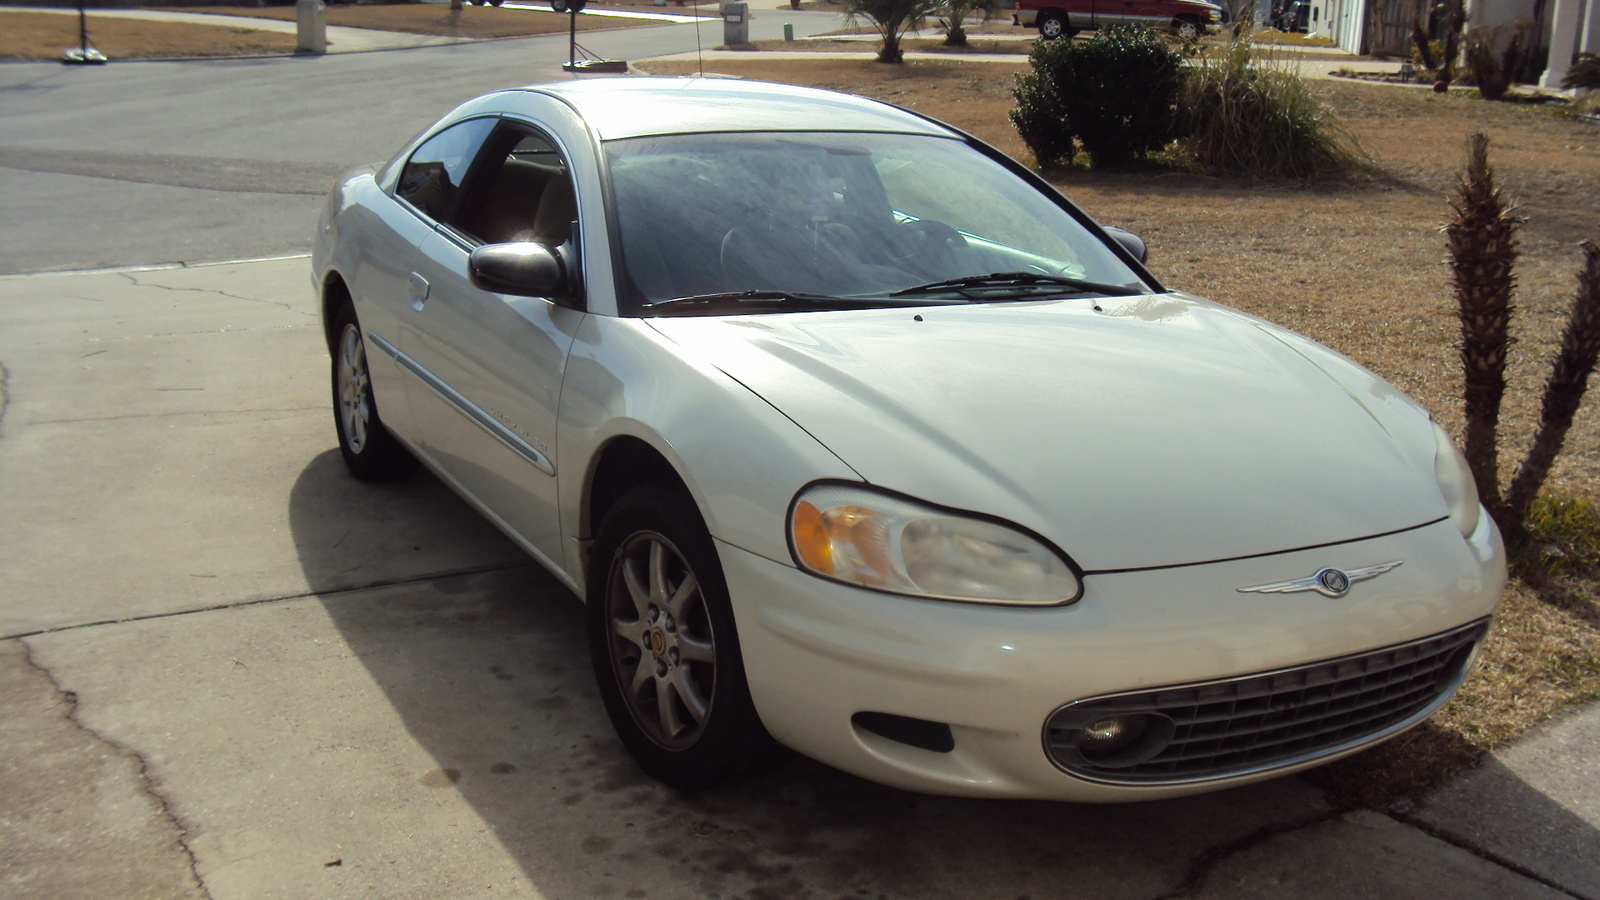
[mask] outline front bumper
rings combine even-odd
[[[1159,570],[1087,575],[1083,598],[1067,608],[1023,609],[912,599],[833,584],[723,543],[719,547],[737,620],[751,694],[763,721],[776,739],[815,759],[874,781],[928,793],[1101,802],[1155,799],[1233,786],[1324,762],[1381,740],[1356,741],[1328,753],[1233,777],[1154,785],[1105,784],[1072,776],[1052,763],[1044,750],[1046,720],[1065,704],[1094,696],[1259,673],[1357,653],[1438,634],[1491,614],[1505,586],[1505,566],[1499,535],[1486,515],[1476,534],[1465,542],[1449,521],[1382,538],[1261,558]],[[1247,594],[1236,588],[1307,575],[1327,566],[1354,568],[1399,559],[1405,564],[1335,600],[1318,593]],[[954,745],[947,752],[918,748],[851,724],[856,713],[886,714],[948,724]]]

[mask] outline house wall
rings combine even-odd
[[[1351,53],[1365,52],[1362,43],[1362,24],[1370,4],[1368,0],[1312,0],[1308,32],[1332,39],[1340,47]]]
[[[1515,21],[1534,18],[1538,6],[1551,6],[1551,0],[1541,3],[1536,0],[1468,0],[1467,11],[1467,31],[1480,27],[1490,27]]]

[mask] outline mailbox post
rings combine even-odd
[[[327,45],[325,7],[322,0],[297,0],[296,7],[297,31],[297,52],[308,54],[325,54]]]
[[[749,42],[748,7],[748,2],[724,2],[721,8],[724,22],[724,45],[745,44]]]

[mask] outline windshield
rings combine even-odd
[[[1067,282],[1146,289],[1136,274],[1067,211],[1021,179],[958,139],[892,134],[752,133],[680,135],[631,139],[607,143],[621,249],[618,276],[622,314],[651,314],[647,306],[675,299],[754,292],[883,299],[884,305],[907,301],[893,294],[915,288],[918,302],[962,302],[1084,292]],[[976,297],[964,286],[938,287],[934,283],[995,275]],[[711,303],[706,311],[728,311]]]

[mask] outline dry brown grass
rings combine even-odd
[[[566,32],[569,27],[568,15],[507,9],[490,6],[469,6],[456,12],[441,4],[405,3],[389,5],[329,6],[325,9],[327,25],[417,34],[477,39],[517,37]],[[194,12],[295,21],[297,12],[294,6],[252,8],[236,7],[202,7],[172,8],[173,11]],[[601,30],[656,24],[646,20],[612,18],[578,15],[576,22],[578,31]]]
[[[1504,467],[1513,464],[1537,424],[1539,392],[1575,286],[1579,240],[1600,235],[1600,129],[1531,107],[1356,83],[1323,81],[1315,87],[1372,155],[1376,170],[1360,178],[1316,185],[1246,184],[1157,171],[1108,175],[1075,168],[1045,174],[1096,219],[1138,232],[1151,244],[1151,268],[1172,288],[1192,291],[1292,328],[1342,352],[1401,387],[1459,434],[1461,382],[1455,345],[1458,335],[1440,226],[1447,215],[1446,200],[1470,133],[1481,129],[1492,137],[1491,159],[1529,220],[1524,232],[1513,357],[1504,415]],[[1320,770],[1316,777],[1340,800],[1377,806],[1425,788],[1571,702],[1600,695],[1600,572],[1512,583],[1478,667],[1453,702],[1425,726],[1389,744]],[[717,72],[846,90],[911,107],[965,129],[1021,160],[1030,158],[1008,121],[1011,79],[1023,66],[932,61],[890,66],[867,62],[776,60],[718,63]],[[1600,493],[1600,392],[1597,387],[1581,409],[1548,486],[1559,494],[1595,499]],[[648,64],[653,71],[669,75],[666,64]]]
[[[233,27],[117,18],[92,12],[87,16],[91,44],[113,59],[136,59],[293,54],[296,44],[295,36]],[[78,17],[53,13],[0,11],[0,61],[56,60],[66,48],[79,46]]]

